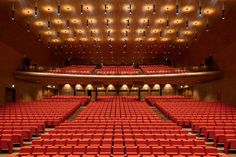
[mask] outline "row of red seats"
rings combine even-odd
[[[139,99],[139,97],[135,96],[99,96],[98,98],[97,96],[96,102],[100,101],[103,102],[115,102],[113,101],[120,102],[131,102],[138,101]]]
[[[192,146],[194,147],[188,146],[190,147],[184,146],[186,147],[170,146],[165,146],[151,147],[147,146],[133,147],[126,147],[120,146],[114,147],[104,146],[98,147],[88,146],[32,146],[30,147],[23,147],[20,152],[20,157],[24,155],[58,155],[56,154],[63,155],[98,155],[96,154],[103,155],[123,155],[121,156],[128,155],[165,155],[163,154],[172,155],[197,155],[201,156],[208,155],[218,156],[218,154],[217,150],[213,147],[198,146],[198,147]]]
[[[83,139],[75,138],[67,139],[69,138],[65,139],[48,139],[34,140],[32,143],[32,145],[48,146],[205,146],[205,145],[204,141],[200,140],[192,139],[177,139],[179,140],[173,139],[126,139],[98,139],[100,138],[94,139]]]
[[[69,74],[75,74],[86,75],[93,74],[91,73],[95,70],[96,66],[89,66],[85,65],[87,66],[81,65],[72,65],[74,66],[70,66],[54,69],[56,70],[48,70],[48,72],[53,73]]]
[[[233,130],[236,130],[236,109],[235,105],[213,102],[209,103],[207,102],[191,101],[185,102],[187,101],[181,101],[185,99],[176,100],[175,102],[166,100],[160,100],[157,98],[147,98],[147,100],[150,104],[155,106],[171,119],[179,125],[186,127],[191,127],[194,132],[197,132],[198,136],[205,136],[205,141],[212,140],[214,141],[214,145],[223,144],[224,146],[224,151],[229,154],[229,150],[236,149],[236,132]]]
[[[104,66],[96,73],[99,75],[138,75],[139,73],[139,72],[135,70],[133,66]]]
[[[168,66],[160,65],[141,65],[143,66],[139,66],[142,71],[146,74],[171,74],[180,73],[184,73],[189,72],[188,70],[184,70]]]
[[[112,154],[108,155],[101,155],[99,154],[95,155],[89,154],[91,155],[83,154],[81,155],[23,155],[20,157],[219,157],[219,155],[206,155],[202,156],[198,155],[166,155],[168,154],[160,155],[138,155],[140,154],[134,155],[110,155]],[[16,157],[18,156],[11,155],[9,156],[7,157]],[[223,155],[225,156],[220,156],[223,157],[229,157],[231,156]]]
[[[121,131],[124,136],[132,134],[140,134],[148,136],[148,135],[163,134],[186,134],[188,133],[184,130],[180,130],[179,128],[170,130],[168,129],[159,129],[151,130],[147,128],[148,129],[143,130],[137,129],[133,130],[129,130],[125,129],[120,131],[112,130],[101,130],[103,129],[97,130],[66,130],[68,129],[64,130],[53,130],[49,132],[52,134],[82,134],[84,135],[89,134],[93,134],[95,136],[100,136],[106,134],[119,134]],[[48,135],[42,135],[42,137],[44,136],[48,136],[51,134],[46,134]]]

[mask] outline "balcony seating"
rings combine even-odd
[[[47,72],[53,73],[68,74],[73,74],[86,75],[93,74],[91,73],[95,70],[96,66],[79,65],[72,65],[74,66],[70,66],[59,68],[54,70],[50,70]]]
[[[144,65],[140,66],[140,69],[146,74],[173,74],[180,73],[184,73],[188,72],[187,70],[177,69],[177,68],[161,65]]]
[[[133,66],[104,66],[96,73],[99,75],[138,75],[139,73],[139,72],[135,70]]]

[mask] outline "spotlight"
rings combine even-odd
[[[177,17],[179,14],[179,5],[178,0],[176,0],[176,13]]]
[[[131,3],[129,7],[130,11],[129,9],[129,14],[133,14],[132,13]]]
[[[60,1],[58,0],[57,11],[58,17],[60,14]]]
[[[107,19],[107,27],[109,27],[109,19]]]
[[[68,18],[67,23],[67,28],[71,27],[70,26],[70,22]]]
[[[129,19],[127,19],[127,27],[129,27],[130,23],[129,24]]]
[[[14,3],[12,6],[12,21],[16,20],[15,19],[15,12]]]
[[[209,23],[207,19],[206,29],[207,33],[209,30]]]
[[[160,38],[162,38],[163,34],[161,30],[160,33]]]
[[[51,27],[51,23],[49,19],[48,21],[48,29],[52,28]]]
[[[224,21],[225,17],[225,8],[224,3],[223,1],[222,8],[222,18]]]
[[[105,12],[104,12],[106,16],[107,12],[107,4],[105,4],[104,8],[105,6]]]
[[[199,16],[202,16],[202,11],[201,0],[199,3]]]
[[[154,3],[153,8],[153,14],[156,14],[156,7]]]
[[[83,4],[81,4],[81,12],[80,12],[82,16],[83,12]]]
[[[190,28],[189,27],[189,22],[186,18],[186,29]]]
[[[197,41],[197,32],[195,32],[195,41]]]
[[[48,50],[50,47],[50,41],[48,41]]]
[[[188,42],[187,40],[185,47],[186,46],[187,49],[189,46]]]
[[[37,18],[38,14],[38,9],[37,4],[37,0],[36,0],[35,5],[35,15]]]
[[[168,29],[169,27],[169,19],[167,17],[166,26]]]
[[[30,25],[28,20],[27,25],[27,32],[30,32]]]
[[[38,40],[40,43],[41,39],[41,34],[38,34]]]

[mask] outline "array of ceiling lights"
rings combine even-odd
[[[49,49],[52,45],[61,46],[74,45],[84,43],[91,43],[95,45],[99,48],[99,44],[106,43],[112,47],[112,43],[117,42],[122,43],[124,47],[129,42],[140,44],[144,43],[156,44],[161,43],[170,44],[175,44],[179,45],[184,44],[187,48],[190,41],[197,40],[199,32],[203,30],[208,31],[210,23],[214,16],[221,13],[222,19],[224,19],[224,2],[215,0],[144,0],[140,1],[132,0],[79,0],[81,1],[73,0],[23,0],[14,2],[10,1],[12,4],[12,20],[16,20],[18,12],[26,20],[26,31],[36,33],[40,42],[42,40],[47,42]]]

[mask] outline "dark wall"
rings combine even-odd
[[[21,62],[24,55],[31,59],[33,63],[40,65],[51,65],[52,61],[51,52],[41,43],[37,41],[37,37],[26,31],[26,28],[19,24],[17,20],[15,22],[11,21],[10,15],[8,16],[5,14],[0,14],[1,23],[0,26],[0,67],[0,75],[1,73],[0,82],[0,103],[3,103],[5,100],[5,87],[8,87],[14,84],[16,88],[16,96],[17,100],[30,100],[42,97],[41,96],[41,85],[29,83],[17,80],[14,77],[14,72],[21,66]],[[4,6],[1,6],[0,9],[8,9]],[[9,9],[9,14],[11,13]]]
[[[219,99],[225,102],[236,103],[236,93],[235,95],[236,85],[235,81],[236,79],[236,27],[235,29],[236,23],[236,7],[235,3],[231,3],[231,9],[227,12],[225,21],[220,19],[220,18],[214,23],[210,25],[210,31],[208,32],[205,31],[200,37],[197,42],[193,42],[189,49],[188,48],[181,57],[176,58],[175,62],[181,65],[185,66],[194,65],[198,65],[204,62],[206,57],[213,56],[215,62],[220,69],[224,73],[224,77],[222,80],[204,84],[204,87],[200,85],[195,86],[195,93],[203,93],[205,94],[200,94],[195,98],[205,100],[214,100]],[[210,99],[208,98],[210,94]]]

